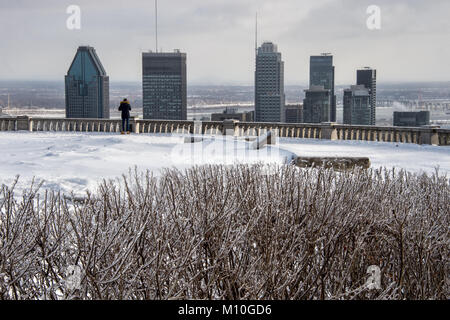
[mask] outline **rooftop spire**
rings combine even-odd
[[[258,48],[258,14],[256,11],[256,17],[255,34],[255,53],[257,56]]]
[[[156,54],[158,51],[158,9],[157,0],[155,0],[155,34],[156,50]]]

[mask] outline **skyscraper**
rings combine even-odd
[[[303,102],[303,121],[306,123],[313,123],[330,122],[331,114],[331,90],[326,89],[322,86],[316,86],[312,85],[309,90],[305,90],[305,98]]]
[[[109,105],[109,78],[98,57],[94,48],[89,46],[81,46],[80,45],[65,78],[66,118],[110,118]]]
[[[333,65],[333,56],[329,54],[325,53],[319,56],[310,56],[310,86],[322,86],[326,90],[330,90],[330,97],[331,101],[330,112],[330,118],[328,121],[332,122],[336,122],[336,107],[335,84],[335,68]]]
[[[255,117],[257,122],[285,122],[285,105],[284,82],[284,63],[282,60],[281,53],[277,51],[277,46],[271,42],[265,42],[257,49],[255,79]]]
[[[143,115],[144,119],[177,120],[187,120],[187,91],[186,68],[186,54],[176,50],[172,53],[159,53],[150,52],[142,54],[143,64]]]
[[[344,124],[353,125],[371,125],[371,116],[370,97],[369,90],[363,85],[350,86],[352,88],[344,90]]]
[[[370,100],[370,120],[369,125],[376,125],[376,82],[377,77],[376,70],[367,67],[363,69],[357,70],[357,85],[363,85],[369,90]]]

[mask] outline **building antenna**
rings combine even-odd
[[[10,109],[10,95],[8,92],[8,109]]]
[[[255,35],[255,55],[257,55],[258,39],[258,14],[256,11],[256,18]]]
[[[156,49],[156,53],[158,53],[158,9],[157,0],[155,0],[155,33]]]

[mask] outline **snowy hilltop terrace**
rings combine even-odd
[[[408,171],[431,173],[438,169],[441,174],[447,174],[450,169],[450,131],[434,126],[415,128],[338,125],[333,123],[311,124],[253,123],[230,120],[219,122],[143,120],[133,117],[130,122],[132,136],[120,137],[120,120],[100,119],[81,119],[37,118],[26,116],[0,118],[0,148],[3,154],[3,162],[0,168],[0,183],[9,185],[15,181],[16,175],[21,175],[16,190],[28,185],[33,178],[42,183],[44,188],[56,191],[81,193],[96,186],[103,179],[113,179],[119,177],[130,169],[151,170],[156,176],[161,169],[175,167],[181,169],[204,164],[247,164],[256,163],[289,164],[297,157],[364,157],[369,159],[372,168],[382,167],[404,169]],[[252,140],[265,135],[269,132],[276,137],[276,145],[271,145],[258,150],[252,147]],[[195,144],[184,143],[187,136],[202,136]]]
[[[93,190],[102,179],[112,179],[119,178],[135,167],[140,171],[150,170],[156,176],[165,168],[186,169],[196,165],[211,164],[251,164],[258,163],[283,165],[291,163],[296,156],[313,157],[369,157],[372,168],[376,169],[381,167],[403,169],[411,172],[433,174],[438,168],[440,176],[450,173],[450,148],[437,146],[406,143],[376,142],[348,140],[333,140],[290,138],[279,138],[276,145],[269,145],[256,151],[252,146],[253,142],[246,139],[219,135],[207,135],[199,136],[195,143],[186,143],[186,134],[155,134],[151,133],[123,136],[117,133],[81,132],[0,132],[0,150],[2,150],[2,164],[0,168],[0,184],[10,185],[14,182],[16,175],[21,175],[16,190],[27,188],[33,178],[43,183],[43,188],[66,193],[74,192],[79,195],[87,190]]]

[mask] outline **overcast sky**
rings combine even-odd
[[[306,84],[309,80],[309,56],[325,52],[334,53],[337,85],[354,83],[356,69],[365,66],[377,68],[379,81],[450,81],[450,0],[185,0],[159,0],[159,47],[166,52],[177,48],[188,54],[188,80],[190,84],[253,84],[255,33],[255,12],[259,17],[259,45],[265,40],[276,42],[285,62],[285,84]],[[79,45],[93,45],[112,81],[141,81],[141,52],[155,49],[154,22],[154,0],[0,0],[0,79],[33,79],[62,80]],[[78,5],[81,9],[81,30],[70,30],[65,26],[69,15],[65,12],[69,5]],[[381,30],[369,30],[365,24],[369,16],[366,12],[368,5],[378,5],[381,9]]]

